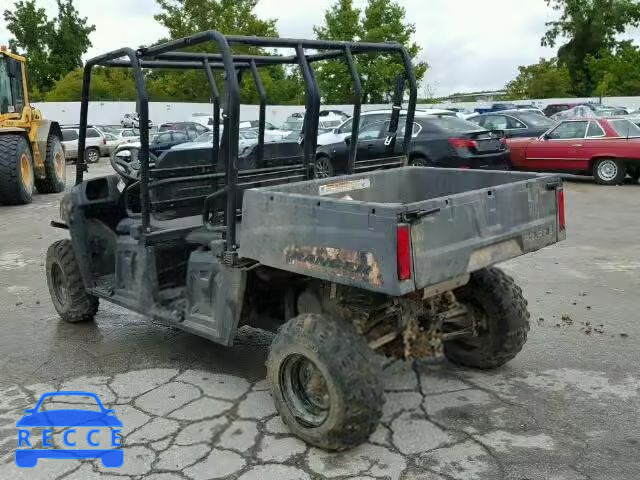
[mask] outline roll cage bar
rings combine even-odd
[[[305,114],[301,139],[303,147],[303,170],[305,179],[311,179],[311,165],[315,158],[321,94],[313,67],[314,62],[342,58],[347,64],[354,85],[353,118],[347,172],[353,174],[355,166],[363,89],[354,56],[364,53],[398,54],[401,58],[405,72],[399,72],[399,80],[395,89],[389,129],[385,143],[393,152],[404,91],[404,82],[408,80],[409,98],[403,143],[404,151],[409,151],[417,97],[417,85],[410,57],[404,46],[394,42],[375,43],[314,40],[227,35],[212,30],[137,50],[126,47],[89,59],[84,68],[81,104],[76,184],[81,183],[87,167],[84,158],[92,70],[96,66],[131,69],[137,93],[137,105],[140,121],[139,185],[140,189],[141,241],[151,233],[149,173],[149,102],[143,69],[203,70],[208,80],[213,107],[213,124],[212,165],[216,165],[219,158],[225,163],[225,188],[209,197],[222,195],[226,197],[223,231],[225,235],[225,256],[233,257],[237,247],[236,237],[238,173],[238,149],[240,114],[240,84],[242,73],[250,72],[260,99],[257,157],[259,166],[263,158],[266,104],[266,93],[258,71],[262,67],[276,65],[296,65],[300,68],[306,88]],[[293,55],[257,55],[232,53],[233,44],[247,47],[286,48],[295,50]],[[219,53],[202,53],[179,50],[213,42]],[[224,88],[222,97],[215,80],[214,71],[224,71]],[[219,143],[220,112],[221,108],[223,112],[223,139]]]

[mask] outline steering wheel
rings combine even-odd
[[[139,181],[140,165],[139,155],[141,148],[136,146],[129,146],[125,145],[110,157],[110,162],[114,170],[123,178],[132,182]],[[149,151],[149,164],[157,162],[157,157]]]

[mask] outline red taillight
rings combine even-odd
[[[564,190],[560,188],[557,192],[557,200],[558,218],[558,222],[559,230],[565,230],[566,226],[565,213]]]
[[[397,228],[397,264],[398,280],[407,280],[411,278],[411,248],[410,229],[409,225],[399,225]]]
[[[448,139],[448,143],[455,148],[477,148],[478,145],[476,141],[474,140],[463,138],[457,138],[453,137]]]

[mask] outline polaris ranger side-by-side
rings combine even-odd
[[[212,31],[138,50],[121,49],[87,61],[84,74],[78,159],[83,159],[92,68],[96,66],[131,69],[136,82],[141,129],[141,146],[111,158],[116,175],[84,180],[84,161],[77,162],[76,185],[61,201],[61,220],[52,224],[69,230],[70,238],[52,244],[47,254],[47,278],[54,306],[64,321],[88,321],[96,315],[100,299],[231,347],[238,327],[246,325],[277,331],[267,360],[267,376],[276,407],[290,431],[313,445],[332,450],[348,449],[366,440],[378,425],[384,401],[379,358],[374,352],[408,359],[442,352],[451,362],[484,369],[497,367],[514,358],[526,341],[530,321],[526,302],[514,281],[492,265],[558,242],[565,237],[562,181],[557,176],[491,171],[464,171],[407,166],[407,156],[394,154],[396,141],[409,148],[416,104],[416,82],[409,55],[399,43],[372,43],[231,36]],[[149,153],[148,104],[143,71],[155,68],[197,69],[208,79],[212,97],[213,139],[211,149],[165,151],[158,158]],[[347,176],[312,179],[321,97],[314,69],[318,62],[345,62],[354,84],[354,116]],[[295,161],[264,163],[265,92],[258,70],[276,65],[299,66],[306,88],[306,111],[301,140],[303,155]],[[387,139],[389,155],[367,160],[357,160],[362,87],[357,60],[362,54],[398,58],[398,77]],[[248,158],[238,154],[241,75],[250,75],[261,98],[257,155]],[[233,46],[290,50],[290,55],[234,54]],[[409,94],[403,139],[396,136],[406,84]],[[218,53],[195,53],[195,46],[213,42]]]

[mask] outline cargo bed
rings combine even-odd
[[[565,238],[562,183],[559,176],[514,172],[438,169],[423,167],[405,167],[396,169],[247,190],[244,197],[242,223],[239,240],[239,255],[271,267],[392,295],[401,295],[464,276],[468,273],[550,245]]]

